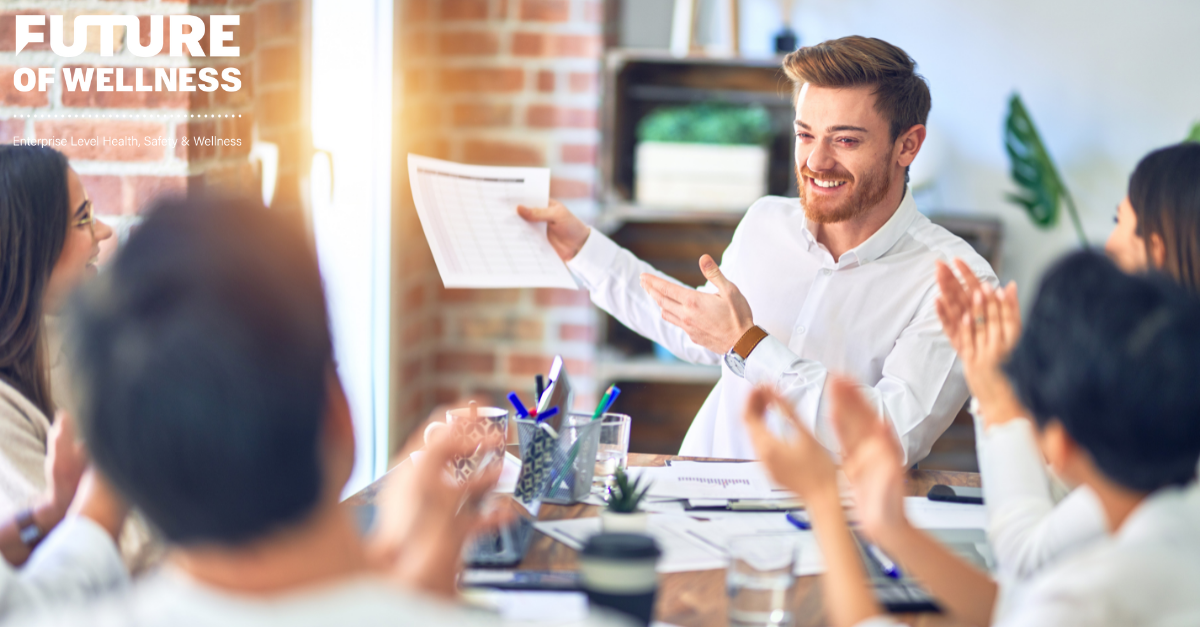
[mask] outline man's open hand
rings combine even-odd
[[[707,254],[700,257],[700,267],[705,276],[718,290],[717,294],[706,293],[671,282],[651,274],[641,274],[641,285],[661,308],[664,320],[682,329],[693,342],[717,354],[727,353],[734,345],[754,324],[751,308],[739,289],[723,275],[713,258]]]
[[[558,201],[551,199],[548,207],[540,208],[521,206],[517,207],[518,214],[524,219],[531,222],[545,222],[547,226],[547,237],[552,247],[561,259],[566,262],[574,258],[582,248],[590,233],[590,228]]]

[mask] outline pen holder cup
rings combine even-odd
[[[564,418],[558,430],[558,436],[553,452],[548,486],[542,499],[545,503],[572,504],[581,501],[590,494],[602,421],[591,419],[591,414],[573,413]],[[523,461],[529,454],[529,449],[539,426],[534,420],[516,419],[521,453]]]

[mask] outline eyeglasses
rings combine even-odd
[[[75,213],[77,217],[74,226],[79,227],[87,226],[94,229],[95,217],[94,207],[89,199],[85,198],[84,202],[80,206]]]

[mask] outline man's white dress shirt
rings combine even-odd
[[[648,272],[666,277],[594,229],[569,267],[590,294],[593,302],[632,329],[663,346],[687,362],[722,365],[722,376],[692,423],[679,454],[751,459],[755,456],[741,420],[746,397],[755,384],[773,383],[789,398],[820,441],[830,450],[839,449],[821,397],[828,372],[850,375],[864,385],[869,399],[894,425],[910,464],[924,457],[964,403],[968,393],[955,352],[944,335],[934,308],[937,295],[934,260],[963,259],[981,280],[996,285],[996,278],[988,263],[964,241],[922,216],[908,190],[895,214],[871,237],[836,260],[815,238],[798,199],[767,196],[752,204],[721,258],[721,271],[745,296],[753,312],[755,323],[769,333],[747,358],[744,379],[725,367],[722,356],[692,342],[682,330],[662,319],[659,307],[640,286],[639,275]],[[769,418],[775,433],[784,433],[780,417]],[[716,292],[710,282],[699,289]]]
[[[1200,625],[1200,489],[1194,483],[1187,488],[1167,488],[1152,494],[1130,514],[1117,533],[1055,563],[1024,585],[1002,586],[992,625],[1031,627],[1071,625],[1093,627],[1123,627],[1131,625],[1165,627]],[[860,623],[858,627],[883,627],[897,624],[888,617],[877,617]]]
[[[0,620],[52,610],[58,610],[106,595],[123,591],[127,586],[129,577],[117,547],[106,531],[90,519],[72,516],[63,520],[33,552],[23,568],[16,572],[0,558]]]
[[[1107,531],[1103,508],[1091,488],[1082,486],[1064,495],[1057,494],[1055,482],[1048,472],[1035,440],[1033,423],[1026,419],[1013,420],[983,430],[977,417],[977,449],[988,516],[988,537],[996,562],[998,575],[1002,581],[1017,581],[1029,579],[1053,564],[1105,538]]]

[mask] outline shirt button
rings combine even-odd
[[[821,270],[821,274],[824,276],[828,276],[832,274],[832,270],[826,268]]]
[[[804,326],[800,326],[796,328],[796,332],[798,335],[802,335],[806,332],[806,328]]]

